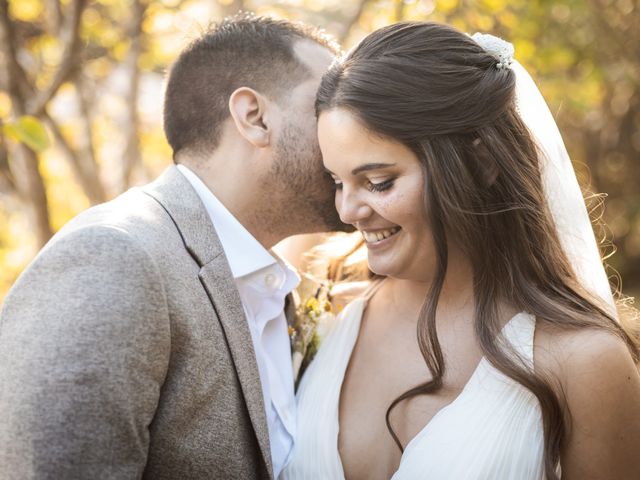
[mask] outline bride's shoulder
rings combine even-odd
[[[564,329],[538,321],[536,327],[535,350],[536,363],[541,365],[545,370],[554,372],[561,378],[566,378],[588,372],[606,371],[605,366],[611,367],[628,362],[633,363],[629,348],[623,339],[615,333],[598,328]]]
[[[536,330],[536,369],[540,369],[542,374],[556,380],[556,394],[561,403],[566,421],[569,428],[562,468],[564,474],[578,478],[631,478],[622,473],[608,477],[612,467],[629,469],[631,465],[640,466],[637,454],[637,446],[640,441],[640,418],[637,414],[637,406],[640,402],[640,374],[633,356],[626,342],[613,332],[588,328],[577,331],[560,331],[556,328],[543,327]],[[603,450],[603,445],[617,445],[615,452],[617,460],[612,457],[600,454]]]
[[[570,410],[575,410],[579,406],[593,412],[598,410],[597,405],[603,405],[612,402],[624,402],[624,398],[638,397],[640,390],[640,379],[638,368],[626,343],[621,337],[612,332],[594,328],[586,328],[578,330],[562,330],[557,327],[546,325],[542,322],[537,322],[535,346],[535,368],[556,379],[560,395],[565,401]]]

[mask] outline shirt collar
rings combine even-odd
[[[230,268],[235,279],[246,276],[270,266],[279,263],[233,215],[215,196],[199,177],[186,166],[178,163],[177,168],[191,184],[202,201],[213,224],[228,261]]]
[[[282,314],[285,304],[285,297],[300,283],[300,278],[295,270],[280,259],[276,263],[240,278],[236,279],[236,283],[245,308],[250,312],[249,319],[256,324],[259,337],[261,336],[267,323],[277,318]]]
[[[274,296],[283,298],[299,285],[301,279],[296,270],[285,260],[272,252],[276,260],[273,264],[255,271],[238,279],[244,285],[255,291],[258,295],[265,296]]]

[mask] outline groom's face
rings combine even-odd
[[[281,203],[288,207],[283,211],[291,225],[295,226],[301,231],[340,230],[344,228],[335,209],[333,181],[324,170],[317,138],[317,124],[314,110],[316,94],[322,76],[335,57],[328,49],[308,40],[301,40],[295,45],[294,49],[301,63],[305,65],[311,74],[293,89],[287,99],[283,101],[279,111],[282,116],[281,125],[274,149],[274,159],[271,171],[272,180],[279,186]]]

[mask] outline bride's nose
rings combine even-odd
[[[336,199],[336,207],[342,222],[348,224],[354,224],[363,220],[371,216],[373,210],[367,202],[355,191],[351,190],[344,186],[342,190],[337,192]]]

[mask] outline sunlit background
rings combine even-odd
[[[43,244],[69,219],[91,205],[111,199],[131,186],[150,181],[172,161],[161,127],[164,72],[186,43],[212,23],[241,9],[317,24],[338,38],[346,49],[374,29],[402,19],[432,20],[450,23],[466,32],[490,32],[514,42],[517,58],[532,72],[555,115],[584,188],[608,194],[603,211],[597,196],[590,202],[595,217],[601,217],[606,227],[597,226],[598,238],[605,240],[605,254],[618,251],[608,259],[612,276],[617,271],[623,279],[622,290],[633,297],[640,294],[640,55],[640,7],[637,0],[578,0],[556,1],[530,0],[291,0],[287,1],[123,0],[0,0],[0,303],[13,282]]]

